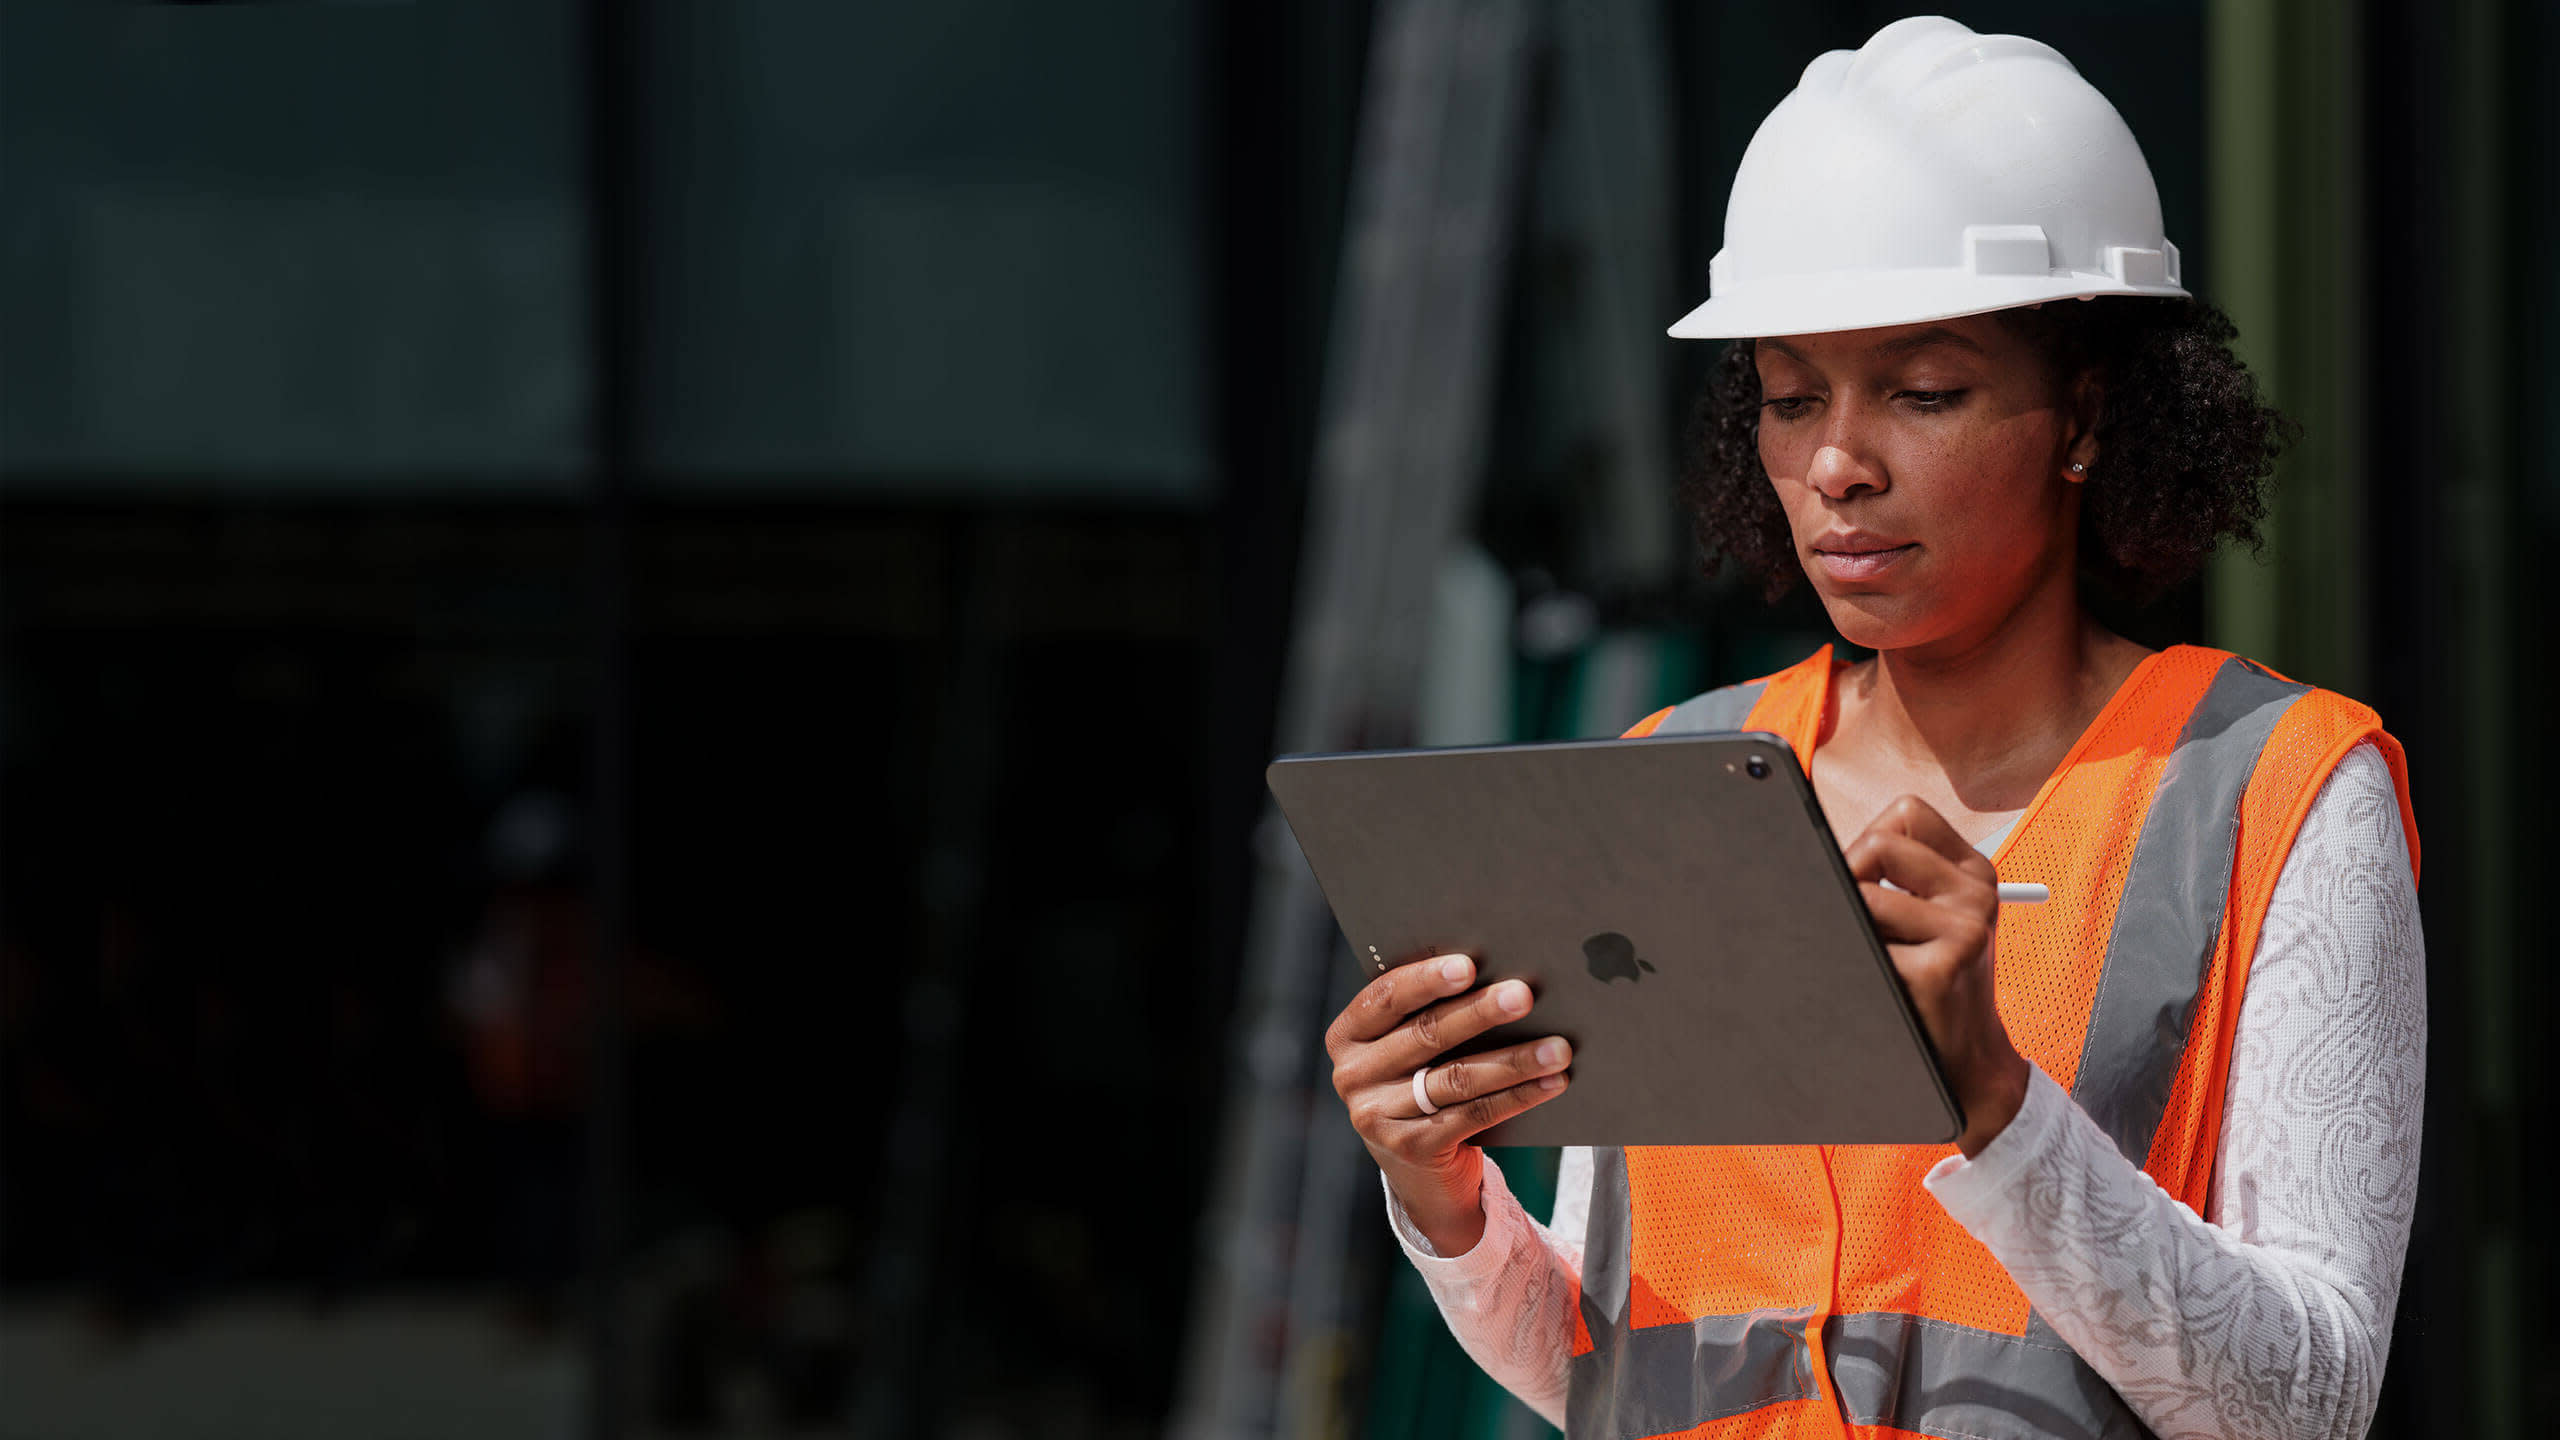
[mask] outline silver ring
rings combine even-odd
[[[1436,1106],[1427,1095],[1426,1077],[1432,1067],[1426,1065],[1414,1071],[1411,1084],[1413,1098],[1423,1116],[1434,1115],[1440,1107]]]

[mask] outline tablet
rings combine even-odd
[[[1945,1144],[1962,1131],[1961,1112],[1792,750],[1780,737],[1751,733],[1281,757],[1266,771],[1269,785],[1365,973],[1441,952],[1473,955],[1483,983],[1520,977],[1537,997],[1529,1018],[1460,1048],[1474,1050],[1559,1033],[1574,1043],[1573,1084],[1560,1096],[1481,1135],[1483,1143],[1521,1145]]]

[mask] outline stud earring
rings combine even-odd
[[[2087,467],[2084,463],[2078,462],[2072,462],[2068,467],[2071,472],[2075,474],[2086,474]]]

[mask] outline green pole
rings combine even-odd
[[[2360,37],[2356,8],[2306,0],[2214,0],[2208,12],[2207,61],[2210,298],[2223,306],[2240,330],[2240,351],[2273,399],[2303,426],[2302,440],[2280,465],[2262,560],[2226,546],[2208,573],[2208,632],[2214,643],[2353,696],[2366,692],[2364,472],[2358,435],[2363,383]]]
[[[2216,0],[2209,6],[2207,35],[2208,249],[2213,299],[2229,314],[2239,331],[2238,351],[2271,394],[2281,384],[2281,347],[2276,344],[2279,320],[2278,151],[2280,128],[2275,77],[2279,52],[2277,0]],[[2265,526],[2267,549],[2263,558],[2229,545],[2217,553],[2206,578],[2209,639],[2218,647],[2274,661],[2280,603],[2274,559],[2281,554],[2279,517],[2271,513]]]

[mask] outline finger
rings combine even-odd
[[[1892,957],[1908,977],[1912,962],[1929,971],[1964,965],[1988,950],[1995,929],[1991,916],[1863,883],[1861,889],[1880,939],[1884,940]]]
[[[1996,900],[1996,887],[1990,873],[1976,873],[1913,837],[1885,829],[1871,829],[1856,838],[1844,856],[1854,877],[1864,881],[1890,880],[1897,887],[1917,896],[1981,904],[1987,895]]]
[[[1564,1070],[1571,1063],[1571,1045],[1561,1037],[1551,1036],[1541,1040],[1509,1046],[1441,1064],[1424,1071],[1425,1095],[1440,1109],[1457,1106],[1475,1098]]]
[[[1557,1072],[1476,1097],[1414,1122],[1416,1130],[1428,1130],[1428,1144],[1435,1149],[1451,1146],[1564,1093],[1570,1083],[1570,1075]]]
[[[1474,963],[1465,955],[1439,955],[1401,964],[1367,983],[1329,1027],[1326,1039],[1328,1052],[1339,1061],[1349,1046],[1371,1042],[1389,1033],[1424,1005],[1464,990],[1474,980]]]
[[[1940,903],[1901,891],[1886,889],[1873,882],[1862,882],[1860,888],[1878,937],[1890,946],[1922,945],[1948,936],[1962,918]]]
[[[1527,1015],[1533,1006],[1533,995],[1525,982],[1511,978],[1425,1008],[1356,1057],[1349,1057],[1346,1068],[1360,1075],[1401,1076],[1438,1059],[1443,1053],[1503,1024],[1512,1023]]]
[[[1960,866],[1970,860],[1981,860],[1987,872],[1988,863],[1939,811],[1918,796],[1905,794],[1889,804],[1868,827],[1870,832],[1880,830],[1909,837]]]

